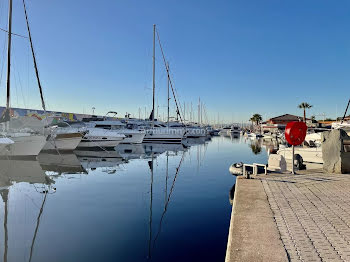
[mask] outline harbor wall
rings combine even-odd
[[[230,224],[225,262],[241,261],[245,262],[258,261],[274,261],[279,262],[288,261],[287,255],[282,242],[265,192],[262,183],[259,179],[245,179],[242,177],[237,177]]]
[[[10,112],[11,117],[15,118],[24,117],[31,117],[41,121],[48,117],[49,121],[49,124],[54,124],[61,121],[80,121],[84,118],[87,117],[91,117],[91,115],[87,114],[81,114],[64,112],[56,111],[46,111],[46,115],[43,110],[32,109],[18,108],[12,108],[11,107]],[[5,109],[5,107],[0,107],[0,115],[2,115]]]

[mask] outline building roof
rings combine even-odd
[[[285,114],[283,115],[271,118],[268,120],[266,121],[299,121],[303,119],[303,117],[293,115],[289,114]],[[306,120],[311,120],[307,118],[306,118]]]

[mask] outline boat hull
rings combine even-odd
[[[18,136],[11,137],[11,140],[15,143],[7,145],[0,153],[0,155],[11,156],[37,156],[40,152],[44,146],[46,142],[46,137],[42,135],[34,135],[22,136],[18,135]]]
[[[158,129],[151,130],[147,130],[146,134],[143,140],[143,143],[150,143],[163,144],[161,143],[168,144],[181,144],[184,137],[184,130],[180,129],[168,129],[164,128],[166,129],[162,129],[156,130]]]
[[[145,133],[138,132],[130,133],[125,133],[123,132],[121,133],[125,135],[125,137],[121,143],[122,144],[141,144],[143,142],[145,135]]]
[[[82,139],[82,134],[80,133],[73,133],[69,134],[59,134],[54,137],[53,137],[48,140],[43,148],[43,150],[52,150],[69,151],[73,151],[78,146]]]
[[[96,138],[94,139],[82,139],[77,148],[93,148],[91,147],[113,148],[117,146],[117,145],[121,143],[122,139],[111,139],[103,140],[101,137],[100,139]]]
[[[298,154],[303,158],[303,162],[314,163],[318,163],[323,164],[322,149],[321,147],[315,148],[309,148],[295,147],[295,151],[294,154]],[[284,156],[285,159],[290,160],[292,159],[292,148],[283,148],[278,151],[277,154]]]

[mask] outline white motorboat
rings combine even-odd
[[[350,135],[350,121],[345,121],[341,122],[336,122],[332,123],[332,129],[342,129],[346,132],[347,132],[348,135]]]
[[[143,140],[146,134],[145,130],[141,129],[142,128],[133,129],[131,125],[128,126],[128,125],[121,122],[117,120],[105,120],[101,121],[92,121],[88,123],[88,127],[89,125],[96,128],[100,128],[108,130],[112,130],[124,135],[125,135],[125,137],[122,141],[121,143],[126,144],[137,144],[142,143]]]
[[[294,155],[298,154],[302,157],[303,161],[303,162],[314,163],[323,163],[322,152],[322,147],[306,147],[296,146],[294,150]],[[292,160],[292,149],[291,147],[287,147],[285,148],[280,148],[277,152],[278,155],[282,155],[285,159]]]
[[[316,133],[307,133],[305,137],[305,141],[309,144],[321,145],[321,143],[322,133],[320,132]]]
[[[51,133],[48,138],[47,141],[42,150],[51,150],[68,151],[72,151],[77,148],[77,147],[81,141],[83,136],[83,134],[79,132],[66,132],[68,133],[60,132],[54,132],[56,133]]]
[[[232,126],[229,132],[232,134],[239,135],[240,135],[241,130],[240,129],[238,126]]]
[[[229,136],[229,133],[231,129],[231,127],[225,127],[220,130],[219,135],[225,136]]]
[[[90,147],[109,148],[113,148],[115,147],[122,142],[125,137],[125,135],[119,133],[119,132],[97,128],[87,128],[86,132],[80,143],[79,142],[78,148],[81,147]]]

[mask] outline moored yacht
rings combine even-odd
[[[105,129],[92,127],[87,123],[75,121],[76,122],[64,122],[57,124],[60,126],[66,126],[67,132],[72,133],[78,132],[84,134],[80,142],[76,148],[84,147],[109,148],[113,148],[122,142],[125,137],[126,136],[118,132],[113,130],[107,130]]]
[[[232,126],[229,132],[234,135],[240,135],[241,130],[240,129],[238,126]]]
[[[90,147],[109,148],[113,148],[115,147],[122,142],[125,137],[126,136],[115,131],[110,130],[106,130],[98,128],[87,128],[87,130],[81,141],[78,146],[79,147]]]
[[[118,120],[103,120],[101,121],[92,121],[87,124],[91,126],[92,127],[99,128],[108,130],[112,130],[124,135],[125,137],[121,142],[121,143],[126,144],[137,144],[142,143],[143,140],[146,134],[144,129],[139,128],[135,129],[130,125],[125,124],[121,122]]]
[[[73,151],[78,146],[81,141],[83,137],[84,133],[77,130],[71,130],[63,128],[57,128],[57,125],[56,128],[51,129],[50,135],[48,136],[47,141],[42,150],[50,150],[69,151]]]

